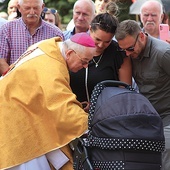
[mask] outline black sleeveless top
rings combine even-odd
[[[105,48],[103,55],[97,56],[94,57],[95,63],[92,59],[89,63],[87,74],[86,76],[86,69],[84,68],[80,70],[76,73],[70,72],[70,84],[73,91],[76,94],[77,98],[80,102],[87,101],[86,88],[85,84],[86,82],[85,80],[87,75],[87,85],[89,97],[91,96],[93,90],[95,85],[100,82],[104,80],[119,80],[118,73],[119,70],[122,64],[124,59],[126,56],[124,52],[120,51],[117,43],[113,39],[111,43],[106,49]],[[97,63],[99,60],[101,56],[101,59],[99,63],[97,68],[95,62]]]

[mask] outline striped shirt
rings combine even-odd
[[[31,35],[28,30],[26,25],[23,21],[22,18],[20,18],[13,21],[11,21],[3,25],[0,29],[0,58],[5,58],[8,63],[9,64],[10,64],[16,61],[22,53],[26,51],[29,46],[42,40],[54,37],[59,36],[64,39],[62,31],[57,27],[54,25],[48,23],[43,20],[42,21],[41,26],[37,28],[35,34]]]

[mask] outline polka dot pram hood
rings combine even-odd
[[[116,81],[104,81],[96,85],[93,91],[90,102],[89,119],[89,131],[86,138],[85,137],[81,143],[87,150],[87,157],[90,163],[94,170],[128,170],[132,169],[137,170],[149,170],[153,169],[156,170],[160,170],[161,164],[161,153],[164,149],[165,145],[165,141],[163,131],[163,127],[161,119],[156,111],[148,100],[142,95],[132,90],[130,86],[129,86],[124,83]],[[73,169],[91,169],[83,166],[82,161],[77,162],[78,168]],[[121,85],[126,87],[124,88],[117,87]]]

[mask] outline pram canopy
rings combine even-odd
[[[130,170],[157,170],[161,168],[161,153],[164,149],[165,141],[163,131],[163,127],[161,119],[159,115],[148,100],[142,95],[134,91],[131,87],[126,84],[122,82],[116,81],[104,81],[96,85],[93,91],[90,102],[89,119],[89,131],[87,137],[81,142],[87,149],[88,158],[90,162],[93,169],[103,170],[112,169],[117,170],[121,169]],[[124,86],[125,88],[120,87],[118,86]],[[80,167],[83,169],[83,166]]]

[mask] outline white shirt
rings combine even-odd
[[[0,18],[0,27],[4,24],[8,22],[8,21],[3,18]]]

